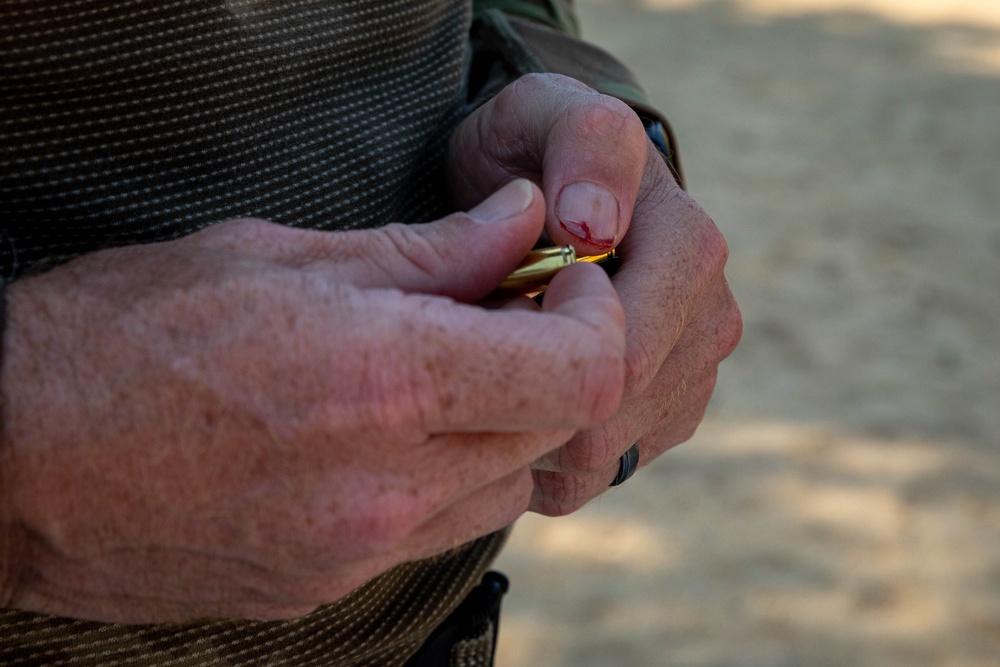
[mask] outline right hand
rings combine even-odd
[[[425,225],[389,225],[378,230],[330,233],[303,231],[251,220],[226,222],[176,241],[97,252],[10,286],[2,384],[5,418],[0,463],[2,539],[8,546],[0,599],[6,607],[100,621],[142,623],[213,617],[276,619],[297,616],[341,597],[398,563],[436,554],[507,525],[526,509],[533,489],[529,463],[615,413],[624,381],[624,314],[614,290],[600,268],[571,266],[550,285],[542,313],[516,308],[490,310],[474,305],[494,289],[538,238],[546,215],[543,197],[535,186],[517,180],[471,211]]]

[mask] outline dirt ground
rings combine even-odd
[[[744,342],[723,368],[709,415],[695,439],[644,468],[627,484],[572,516],[556,520],[529,516],[519,524],[499,566],[512,577],[499,650],[500,667],[650,665],[717,667],[997,667],[1000,663],[1000,30],[1000,4],[994,0],[578,0],[585,34],[629,62],[676,127],[691,191],[721,226],[731,245],[729,276],[745,316]]]

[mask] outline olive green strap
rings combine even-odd
[[[478,15],[482,12],[493,9],[498,10],[510,16],[518,16],[534,20],[572,35],[579,37],[581,32],[572,0],[473,0],[474,15]]]
[[[576,79],[605,94],[616,97],[632,107],[643,121],[677,181],[683,188],[684,179],[677,153],[676,140],[667,118],[653,106],[634,76],[625,65],[602,49],[552,25],[553,20],[536,20],[517,13],[509,13],[503,8],[524,5],[542,11],[541,4],[555,6],[550,3],[524,2],[517,0],[489,0],[475,3],[477,13],[471,31],[472,58],[469,69],[471,105],[479,106],[512,81],[525,74],[547,72],[563,74]]]

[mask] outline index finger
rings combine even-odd
[[[606,275],[597,266],[581,265],[567,268],[549,287],[541,313],[524,310],[489,310],[432,297],[405,295],[419,306],[405,319],[406,344],[387,362],[398,370],[374,382],[393,385],[382,388],[385,395],[396,397],[389,423],[411,422],[425,433],[474,432],[512,432],[559,428],[584,428],[604,421],[616,411],[623,391],[625,361],[624,311]],[[373,386],[360,388],[370,395]]]

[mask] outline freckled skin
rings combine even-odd
[[[606,490],[622,453],[639,440],[642,464],[690,436],[702,417],[719,363],[737,344],[742,324],[723,272],[728,249],[711,220],[677,187],[629,108],[564,77],[533,75],[517,81],[461,124],[447,156],[454,199],[470,212],[425,225],[339,233],[308,232],[251,220],[225,222],[181,240],[94,253],[10,286],[1,386],[4,408],[0,454],[0,598],[7,607],[99,621],[146,623],[213,617],[275,619],[303,615],[400,563],[430,556],[507,525],[528,509],[552,515],[569,513]],[[478,307],[545,232],[555,244],[570,243],[552,208],[565,183],[600,183],[621,203],[620,266],[612,284],[596,265],[572,265],[553,279],[540,309],[520,301],[494,310]],[[582,237],[575,244],[580,255],[604,249]]]
[[[628,107],[563,76],[543,74],[526,76],[478,110],[451,140],[450,177],[459,204],[473,202],[515,174],[535,180],[548,200],[546,235],[554,245],[574,245],[579,256],[601,253],[616,241],[621,264],[612,282],[626,312],[627,334],[625,395],[615,415],[598,427],[579,431],[566,445],[543,456],[533,465],[535,486],[531,510],[556,516],[571,512],[607,490],[608,481],[616,475],[619,457],[636,441],[640,446],[640,466],[690,437],[700,422],[713,388],[719,363],[732,352],[742,335],[742,317],[723,273],[729,250],[713,221],[677,184],[654,146],[647,139],[641,124]],[[567,183],[599,184],[619,201],[621,228],[615,241],[594,233],[592,223],[602,212],[597,209],[569,220],[559,218],[558,197]],[[493,137],[503,137],[511,144],[540,147],[537,153],[510,154]],[[544,98],[548,100],[545,114],[529,102]]]
[[[225,223],[175,242],[104,251],[11,285],[2,385],[6,411],[0,463],[5,551],[3,599],[16,608],[112,622],[183,621],[201,617],[276,618],[295,616],[341,597],[394,564],[429,556],[507,525],[525,510],[531,496],[530,462],[615,411],[624,378],[624,316],[608,280],[597,267],[576,267],[553,291],[543,312],[481,308],[473,303],[490,293],[533,245],[544,221],[544,201],[537,189],[522,181],[503,190],[521,190],[521,205],[500,221],[487,224],[460,214],[432,224],[359,233],[315,233],[249,220]],[[470,250],[431,272],[402,253],[387,255],[383,248],[408,248],[379,236],[399,233]],[[327,257],[363,257],[372,244],[380,248],[379,265],[330,261]],[[581,372],[583,357],[599,371]]]

